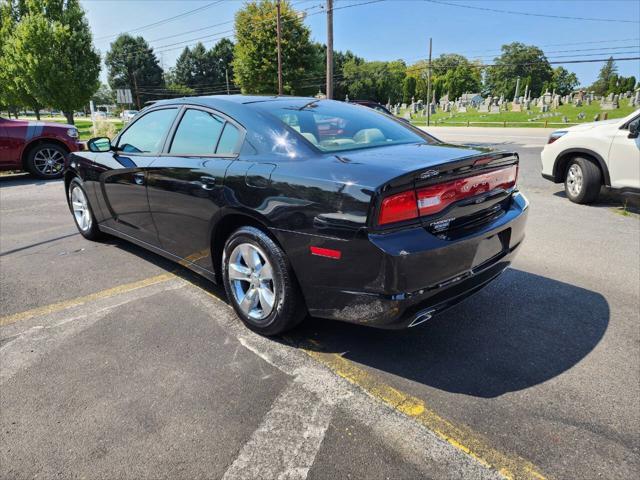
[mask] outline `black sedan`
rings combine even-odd
[[[217,96],[160,101],[142,111],[115,139],[97,138],[88,141],[89,150],[69,155],[64,181],[70,208],[81,235],[93,240],[104,234],[115,235],[179,262],[215,282],[223,282],[230,302],[245,325],[267,336],[293,327],[307,315],[388,328],[413,327],[483,287],[506,268],[523,239],[528,203],[516,186],[518,158],[516,153],[483,151],[447,145],[416,128],[368,108],[333,101],[291,97]]]

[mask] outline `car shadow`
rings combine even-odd
[[[205,290],[215,296],[222,301],[227,302],[227,298],[224,289],[221,285],[217,285],[211,281],[187,268],[162,256],[144,248],[132,243],[114,236],[108,235],[102,242],[120,249],[147,261],[171,273],[184,280]]]
[[[549,380],[572,368],[591,352],[601,340],[609,324],[610,310],[606,299],[599,293],[517,269],[508,269],[501,277],[472,297],[417,327],[403,330],[386,330],[316,318],[308,318],[298,328],[272,340],[302,348],[340,354],[351,361],[444,391],[479,397],[490,398],[531,387]],[[154,253],[112,236],[106,242],[152,263],[205,290],[228,303],[224,288],[187,269]]]
[[[340,354],[351,361],[444,391],[486,398],[496,397],[506,393],[525,389],[549,380],[570,369],[592,351],[602,338],[608,326],[610,313],[608,303],[602,295],[576,286],[519,270],[510,269],[500,278],[476,295],[418,327],[406,330],[390,331],[313,318],[287,335],[288,340],[305,348]]]
[[[39,179],[33,176],[29,173],[17,173],[15,174],[10,174],[0,175],[0,188],[17,186],[22,185],[42,185],[50,183],[62,182],[62,179],[55,179],[47,180]]]
[[[603,188],[601,190],[597,200],[593,203],[588,205],[589,207],[600,208],[612,208],[616,210],[616,212],[623,214],[628,213],[640,214],[640,199],[636,196],[622,194]],[[563,188],[552,195],[563,198],[569,201]]]

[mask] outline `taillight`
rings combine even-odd
[[[508,167],[418,189],[417,192],[410,191],[392,195],[383,200],[378,221],[380,225],[436,214],[455,202],[500,188],[506,190],[516,185],[518,170],[518,165],[512,165]]]
[[[497,188],[508,189],[516,185],[517,175],[518,168],[516,164],[509,167],[440,184],[435,185],[417,190],[418,207],[420,216],[432,215],[441,211],[451,204],[460,200],[497,189]]]
[[[380,225],[418,218],[418,212],[415,192],[412,190],[410,191],[404,192],[386,197],[382,202],[378,222]]]

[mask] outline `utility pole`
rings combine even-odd
[[[333,0],[327,0],[327,52],[326,56],[327,60],[326,71],[326,95],[327,99],[333,99]]]
[[[276,25],[277,29],[277,53],[278,75],[278,94],[283,95],[282,67],[281,46],[281,4],[280,0],[277,0],[277,21]]]
[[[427,96],[427,126],[430,126],[431,106],[431,76],[432,54],[432,37],[429,40],[429,55],[428,60],[427,81],[427,85],[428,89]]]
[[[140,98],[138,89],[137,80],[135,73],[134,72],[133,77],[134,85],[136,97],[136,101],[138,110],[140,110],[141,109]]]
[[[229,64],[225,63],[225,71],[226,83],[227,95],[230,95],[229,76],[228,75],[228,65]],[[218,60],[220,65],[224,61],[223,57]]]

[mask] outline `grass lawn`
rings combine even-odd
[[[80,139],[85,141],[93,137],[92,124],[90,120],[80,119],[75,121],[75,125],[79,132]],[[114,125],[116,133],[123,128],[123,122],[118,120],[119,121],[111,122]],[[65,123],[63,120],[61,123]]]
[[[94,136],[92,130],[92,124],[91,120],[83,118],[74,118],[75,125],[79,132],[80,140],[86,141]],[[42,121],[66,124],[67,123],[66,119],[59,117],[50,118],[43,115],[41,118]],[[123,128],[123,122],[120,120],[109,120],[108,123],[113,124],[116,133]],[[35,117],[19,117],[22,119],[35,121]]]
[[[621,101],[620,109],[601,111],[599,102],[594,102],[590,105],[583,104],[580,108],[571,104],[561,105],[557,110],[552,110],[547,114],[542,114],[536,106],[530,112],[502,112],[494,114],[480,113],[475,109],[470,109],[465,113],[447,113],[439,112],[431,116],[431,125],[456,126],[465,126],[466,122],[475,123],[474,126],[481,126],[485,122],[507,123],[507,126],[518,127],[543,127],[546,120],[552,128],[561,125],[563,117],[567,117],[569,123],[579,123],[592,122],[596,114],[608,113],[608,119],[621,118],[632,113],[636,109],[630,106],[627,99]],[[426,121],[421,112],[416,115],[412,115],[412,123],[419,125],[425,125]],[[582,111],[585,115],[585,119],[581,119],[577,117]],[[485,126],[498,126],[490,123]]]
[[[91,120],[81,119],[75,119],[75,125],[79,132],[80,138],[81,140],[85,141],[93,137],[92,124]],[[118,121],[111,122],[115,128],[116,133],[123,128],[123,122],[118,120]],[[63,120],[60,120],[59,123],[67,123]],[[57,122],[59,120],[52,120]]]

